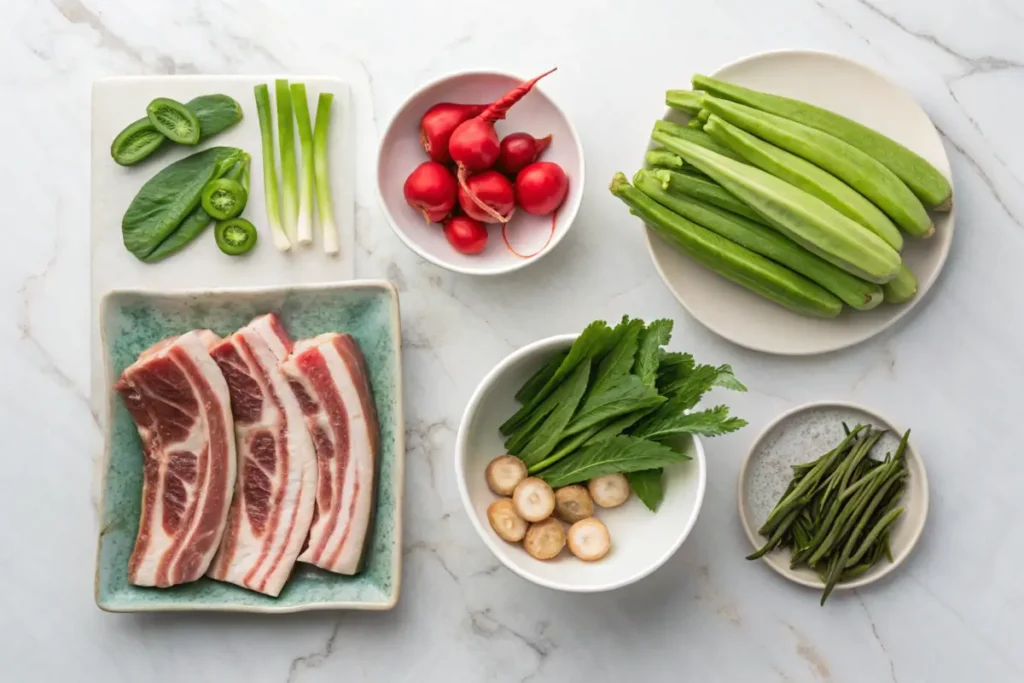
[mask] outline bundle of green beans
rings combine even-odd
[[[788,548],[792,555],[791,567],[806,566],[816,570],[826,585],[821,600],[822,606],[838,582],[854,578],[866,572],[885,555],[891,563],[889,532],[892,525],[904,510],[899,505],[908,475],[904,455],[910,432],[904,434],[894,455],[889,452],[881,462],[868,456],[885,432],[859,425],[847,432],[846,438],[835,448],[813,461],[793,466],[794,475],[787,489],[758,532],[768,539],[760,549],[748,556],[748,560],[758,559],[774,549],[782,547]]]
[[[904,236],[927,239],[935,230],[929,211],[949,211],[953,190],[944,176],[926,160],[894,140],[841,115],[804,102],[754,90],[697,74],[693,79],[694,90],[669,90],[665,103],[691,118],[686,125],[664,120],[656,122],[650,138],[659,146],[647,152],[646,167],[630,183],[618,174],[609,189],[650,227],[676,248],[730,280],[799,314],[820,317],[837,317],[844,307],[866,311],[885,302],[897,304],[911,300],[917,293],[917,280],[902,259]],[[764,240],[765,228],[778,234]],[[669,211],[654,207],[642,195]],[[709,203],[717,211],[703,212]]]

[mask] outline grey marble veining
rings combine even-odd
[[[1020,495],[1024,467],[1015,436],[1024,405],[1019,383],[1024,376],[1024,309],[1019,270],[1024,258],[1024,40],[1024,8],[1012,0],[722,0],[698,3],[522,2],[515,5],[472,2],[263,1],[131,2],[124,0],[14,0],[0,23],[0,126],[6,133],[0,180],[5,248],[0,250],[0,421],[7,436],[0,494],[0,679],[7,681],[352,681],[773,681],[814,682],[1023,681]],[[357,209],[357,273],[392,280],[401,291],[405,346],[408,431],[405,564],[401,602],[393,612],[314,614],[259,618],[225,615],[106,615],[91,603],[96,504],[92,474],[101,439],[88,402],[88,117],[91,80],[110,74],[336,72],[343,65],[366,73],[368,117],[379,129],[413,88],[448,71],[479,66],[530,74],[555,63],[561,68],[544,87],[567,110],[586,145],[588,181],[578,223],[556,251],[530,268],[499,280],[461,277],[421,262],[392,235],[375,205],[371,170],[376,131],[362,131]],[[730,346],[689,319],[658,280],[637,223],[604,189],[613,172],[637,167],[664,89],[752,52],[786,46],[834,50],[882,70],[921,101],[943,135],[955,174],[958,225],[951,259],[925,305],[896,328],[852,350],[813,359],[773,358]],[[663,569],[638,584],[606,595],[563,595],[532,586],[497,565],[463,514],[451,468],[455,429],[472,389],[495,362],[526,342],[625,314],[676,318],[675,346],[710,362],[731,362],[751,392],[718,396],[752,424],[747,430],[708,442],[709,474],[704,509],[691,537]],[[761,426],[792,405],[827,398],[860,402],[912,429],[932,486],[931,518],[919,548],[892,580],[818,604],[815,595],[742,558],[749,550],[736,515],[736,477],[741,459]]]

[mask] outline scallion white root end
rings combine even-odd
[[[271,230],[273,243],[280,251],[286,251],[290,249],[291,243],[281,223],[281,217],[278,199],[278,192],[272,118],[269,91],[267,84],[260,84],[254,87],[262,144],[264,187],[267,218]]]
[[[275,84],[275,96],[277,112],[278,143],[281,155],[281,190],[282,222],[287,235],[293,240],[297,238],[297,224],[299,208],[297,167],[295,151],[294,130],[294,118],[291,93],[287,79],[276,79]]]
[[[328,167],[328,136],[333,95],[329,93],[320,93],[318,101],[313,139],[315,184],[318,215],[322,232],[323,248],[326,254],[337,254],[340,250],[338,231],[334,218]]]
[[[298,129],[301,151],[301,178],[299,198],[299,211],[297,225],[297,242],[302,245],[312,244],[313,225],[314,154],[313,134],[305,85],[301,83],[291,83],[292,106]]]

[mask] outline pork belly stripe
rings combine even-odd
[[[301,549],[313,515],[317,472],[314,447],[303,421],[302,408],[278,365],[292,349],[291,341],[276,314],[256,318],[212,350],[213,356],[224,372],[236,413],[235,420],[239,475],[230,515],[230,525],[209,573],[214,578],[227,581],[274,596],[279,594]]]
[[[195,580],[208,569],[225,527],[230,494],[235,478],[235,447],[227,386],[221,373],[209,354],[207,346],[220,340],[210,331],[197,331],[159,342],[140,354],[139,359],[125,370],[115,387],[123,398],[143,441],[143,494],[139,533],[128,566],[129,581],[139,585],[164,587]]]
[[[305,410],[306,421],[317,449],[319,480],[316,500],[317,510],[307,547],[298,559],[338,573],[355,574],[360,568],[372,515],[373,489],[379,438],[377,419],[364,360],[356,342],[349,335],[327,334],[296,344],[294,353],[282,366]]]

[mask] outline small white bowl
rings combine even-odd
[[[431,263],[456,272],[477,275],[493,275],[511,272],[532,263],[553,249],[569,230],[579,209],[584,185],[584,163],[582,146],[577,133],[560,107],[542,91],[545,80],[559,77],[557,71],[544,79],[510,110],[507,119],[495,124],[500,137],[521,130],[539,138],[552,133],[553,141],[539,159],[560,164],[569,179],[569,193],[555,216],[552,236],[552,216],[532,216],[519,209],[508,226],[509,241],[520,254],[536,254],[529,259],[515,255],[506,248],[498,225],[488,226],[489,236],[485,251],[474,255],[459,254],[446,241],[440,224],[427,224],[419,213],[406,204],[403,192],[404,181],[418,165],[429,160],[420,144],[419,121],[425,111],[439,102],[490,103],[526,80],[518,76],[489,71],[457,73],[429,83],[412,94],[400,108],[387,126],[380,143],[377,162],[378,197],[384,214],[395,233],[409,248]]]
[[[535,342],[512,353],[489,372],[474,392],[462,419],[456,440],[455,469],[460,492],[465,509],[481,538],[494,554],[507,568],[526,579],[544,587],[571,592],[601,592],[628,585],[652,573],[671,557],[687,537],[695,523],[702,504],[706,482],[705,456],[700,440],[694,436],[685,449],[692,460],[666,469],[664,477],[665,497],[657,511],[653,514],[634,495],[622,506],[612,509],[597,509],[594,515],[608,527],[613,544],[609,554],[597,562],[583,562],[566,549],[554,560],[540,561],[527,554],[520,544],[507,543],[497,536],[487,521],[486,509],[498,497],[487,487],[484,469],[493,458],[504,453],[503,439],[497,427],[519,407],[513,396],[526,380],[554,353],[571,346],[577,334],[557,336]]]
[[[882,416],[857,404],[842,402],[820,402],[803,405],[786,412],[767,426],[754,443],[741,467],[738,486],[739,513],[745,532],[755,549],[761,547],[766,539],[756,533],[786,489],[793,473],[789,466],[813,460],[838,445],[843,439],[842,421],[852,428],[857,423],[889,430],[873,449],[873,457],[895,450],[903,432]],[[890,545],[893,557],[891,564],[883,557],[874,567],[856,579],[838,583],[835,590],[857,588],[875,582],[893,571],[910,555],[923,530],[929,506],[928,482],[924,464],[915,447],[912,433],[904,453],[909,475],[901,502],[904,512],[891,528]],[[778,549],[763,556],[764,562],[782,576],[801,585],[821,589],[825,586],[815,571],[805,567],[790,569],[790,550]]]

